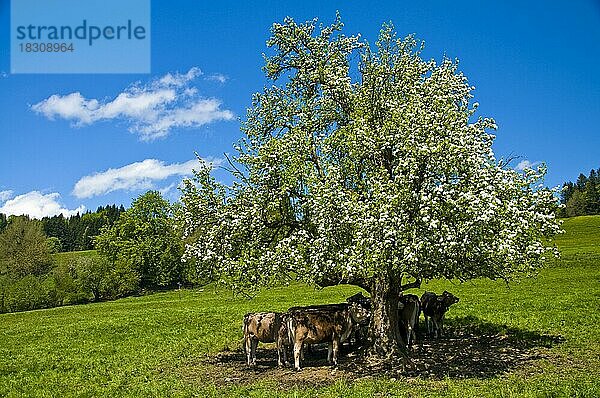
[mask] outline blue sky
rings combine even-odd
[[[318,1],[210,2],[186,0],[152,1],[152,51],[151,74],[10,74],[9,37],[10,6],[8,0],[0,0],[0,199],[0,210],[26,211],[34,216],[115,203],[129,205],[132,199],[149,188],[162,189],[171,200],[177,197],[176,185],[189,170],[196,151],[202,158],[219,160],[240,137],[239,118],[243,119],[252,94],[268,84],[261,71],[270,25],[289,15],[300,22],[317,17],[329,24],[339,9],[348,34],[358,33],[373,43],[383,22],[392,21],[401,36],[413,33],[426,42],[425,57],[439,60],[444,56],[460,59],[460,68],[475,87],[475,101],[480,102],[479,114],[495,118],[499,127],[494,147],[497,156],[521,155],[518,161],[547,162],[549,171],[546,182],[551,187],[576,178],[578,174],[600,166],[600,72],[600,2],[594,0],[517,2],[443,1],[413,2],[396,1],[372,3],[362,1],[326,2]],[[130,97],[137,93],[160,97],[163,89],[177,98],[150,121],[113,109],[120,94]],[[63,104],[67,101],[81,112],[65,121]],[[89,101],[98,100],[101,109],[90,110]]]

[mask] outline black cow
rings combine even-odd
[[[427,329],[429,335],[435,334],[436,339],[437,338],[443,335],[443,323],[446,313],[451,305],[458,302],[459,298],[448,292],[445,291],[439,296],[431,292],[425,292],[421,298],[421,306],[424,316]]]

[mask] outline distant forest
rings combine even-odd
[[[162,289],[185,285],[192,285],[199,282],[193,261],[188,267],[181,261],[183,250],[183,240],[174,218],[176,206],[164,199],[158,191],[149,191],[134,200],[128,211],[122,206],[111,205],[68,217],[60,215],[37,220],[26,216],[0,215],[0,313],[21,311],[120,298],[149,289]],[[97,250],[81,252],[87,249]]]
[[[43,227],[45,233],[54,247],[52,249],[53,252],[63,252],[87,250],[94,249],[93,237],[99,234],[102,227],[107,226],[112,226],[114,223],[125,210],[124,206],[111,205],[106,206],[101,206],[94,212],[88,211],[80,215],[79,213],[69,217],[64,217],[63,214],[50,217],[45,217],[41,220]],[[6,215],[0,213],[0,233],[5,228],[8,223],[8,219]]]
[[[597,170],[592,169],[587,177],[581,173],[575,182],[567,182],[563,184],[561,195],[561,203],[565,206],[559,212],[559,217],[571,217],[583,215],[593,215],[600,214],[600,168]]]

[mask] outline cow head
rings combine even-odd
[[[354,323],[364,325],[369,323],[371,315],[371,300],[363,295],[362,292],[360,292],[346,299],[349,305],[350,314]]]
[[[360,292],[346,299],[346,301],[350,304],[356,303],[360,305],[364,308],[370,309],[371,307],[371,300],[363,295],[362,292]]]
[[[366,308],[362,305],[358,303],[350,303],[349,309],[350,315],[354,323],[364,325],[369,323],[371,316],[371,312],[370,308]]]
[[[441,296],[442,300],[446,307],[450,307],[453,304],[459,302],[459,298],[455,296],[451,293],[447,291],[444,291]]]

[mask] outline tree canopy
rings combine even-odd
[[[125,263],[139,274],[141,287],[168,287],[183,281],[183,269],[181,258],[183,251],[182,241],[175,223],[173,206],[156,191],[148,191],[134,200],[131,207],[121,214],[117,221],[111,226],[104,227],[95,240],[98,251],[114,263],[123,267]]]
[[[4,230],[8,223],[8,221],[6,215],[2,213],[0,213],[0,233]]]
[[[360,286],[369,292],[374,303],[372,329],[373,352],[386,356],[394,355],[398,349],[397,305],[400,293],[422,280],[441,277],[465,280],[481,277],[509,280],[519,274],[531,274],[542,265],[546,256],[556,253],[548,239],[561,230],[554,214],[558,204],[554,192],[541,184],[546,167],[517,172],[495,157],[492,148],[496,124],[491,118],[475,117],[477,103],[472,103],[473,89],[454,61],[444,59],[439,63],[421,58],[423,44],[411,36],[399,40],[391,24],[384,25],[375,46],[342,33],[343,24],[339,18],[331,25],[317,27],[317,20],[299,24],[289,18],[273,25],[264,71],[274,84],[255,95],[243,127],[244,138],[235,146],[237,154],[229,163],[235,182],[228,187],[214,180],[208,167],[201,165],[192,180],[185,181],[182,200],[187,242],[185,259],[193,259],[199,271],[214,276],[238,290],[254,291],[261,287],[298,280],[321,286],[348,283]]]
[[[7,226],[0,235],[0,276],[5,275],[15,279],[21,278],[29,275],[38,276],[44,274],[50,269],[51,265],[50,249],[40,221],[32,220],[25,216],[13,216],[9,218]]]
[[[587,177],[583,174],[579,175],[575,183],[569,181],[563,184],[561,195],[561,203],[565,206],[559,210],[559,216],[566,217],[571,217],[575,216],[600,214],[600,169],[596,170],[592,169]]]

